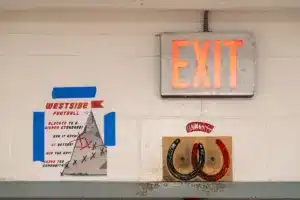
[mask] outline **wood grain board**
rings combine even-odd
[[[203,169],[203,171],[210,175],[218,173],[221,169],[223,164],[223,157],[221,151],[217,145],[215,140],[219,139],[223,142],[227,149],[228,150],[230,163],[227,173],[220,179],[217,181],[232,181],[232,137],[227,136],[217,137],[210,137],[212,136],[204,137],[186,137],[163,137],[162,143],[163,155],[163,181],[181,181],[173,177],[168,168],[167,163],[167,155],[169,148],[173,141],[179,138],[181,141],[174,153],[173,162],[175,167],[180,173],[187,174],[194,170],[193,169],[191,159],[192,151],[194,143],[200,143],[204,146],[205,152],[205,163]],[[205,181],[198,176],[196,178],[189,180],[193,182]]]

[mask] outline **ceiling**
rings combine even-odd
[[[0,0],[0,10],[20,10],[41,9],[64,8],[118,8],[139,9],[143,8],[154,9],[185,9],[183,10],[191,9],[195,10],[196,9],[211,9],[219,9],[258,10],[267,10],[296,8],[300,8],[300,0]]]

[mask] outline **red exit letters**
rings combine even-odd
[[[229,78],[230,82],[229,84],[231,88],[236,88],[237,84],[237,48],[243,45],[243,40],[223,40],[225,41],[217,40],[213,41],[207,40],[200,44],[197,40],[192,41],[188,40],[172,40],[172,88],[197,88],[201,86],[201,85],[205,88],[211,88],[211,82],[207,73],[207,69],[206,65],[208,53],[208,51],[211,45],[214,45],[214,70],[213,68],[214,76],[214,80],[213,84],[214,88],[221,88],[221,63],[222,55],[221,51],[222,45],[229,49],[229,66],[230,76]],[[190,83],[186,80],[180,80],[180,69],[188,66],[188,61],[179,58],[179,47],[193,46],[196,59],[196,70],[195,70],[192,82]]]

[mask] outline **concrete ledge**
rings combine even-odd
[[[23,197],[30,198],[100,198],[107,197],[111,198],[126,197],[137,197],[141,198],[146,197],[158,197],[162,198],[166,197],[179,198],[189,197],[214,198],[296,198],[300,198],[300,183],[292,182],[272,182],[226,183],[216,182],[218,183],[177,183],[155,182],[74,182],[13,182],[0,182],[0,198],[19,198]]]

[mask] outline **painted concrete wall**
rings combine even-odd
[[[0,13],[0,60],[1,72],[0,76],[1,98],[1,134],[0,147],[2,164],[0,174],[1,180],[53,180],[62,179],[41,174],[37,165],[32,162],[32,111],[40,109],[49,98],[52,86],[96,85],[99,89],[99,94],[105,101],[105,109],[117,112],[117,146],[109,148],[108,176],[92,180],[124,180],[128,181],[145,180],[151,181],[160,180],[162,175],[161,152],[161,136],[185,135],[185,126],[189,121],[200,120],[207,121],[216,126],[211,136],[226,135],[233,136],[233,165],[235,181],[295,181],[300,180],[298,148],[298,124],[300,109],[298,104],[300,97],[298,93],[300,56],[299,23],[300,13],[295,11],[275,12],[213,12],[211,27],[213,31],[224,30],[244,30],[254,32],[257,40],[258,58],[257,88],[255,97],[251,100],[227,99],[188,99],[161,100],[159,93],[159,39],[154,35],[160,32],[179,31],[194,31],[201,30],[201,13],[197,11],[124,11],[79,10],[76,12],[64,11],[16,12]]]
[[[266,10],[282,8],[290,8],[294,9],[300,6],[297,0],[252,0],[247,2],[236,0],[227,1],[221,0],[187,0],[183,1],[179,0],[133,0],[100,0],[96,1],[90,0],[71,0],[73,1],[65,0],[56,1],[46,0],[41,1],[37,0],[26,0],[22,1],[14,0],[8,1],[0,1],[0,9],[11,10],[29,9],[52,8],[83,8],[81,7],[90,8],[119,8],[150,9],[195,9],[199,10],[206,9],[212,10],[213,9],[248,9],[246,10],[253,9],[251,10],[261,9]]]

